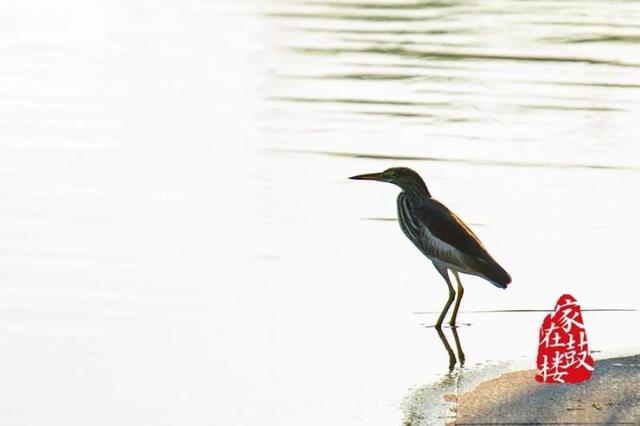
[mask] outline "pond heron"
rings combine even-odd
[[[409,239],[433,264],[436,269],[445,280],[449,290],[449,297],[435,325],[439,329],[455,297],[455,304],[449,324],[454,327],[464,289],[460,280],[459,273],[474,275],[484,278],[498,288],[505,289],[511,281],[511,277],[491,256],[478,238],[464,222],[444,205],[433,198],[419,174],[409,168],[398,167],[388,169],[383,172],[359,175],[349,178],[359,180],[372,180],[391,183],[399,186],[402,190],[397,199],[398,218],[401,229]],[[457,282],[457,296],[449,276],[448,271],[452,272]]]

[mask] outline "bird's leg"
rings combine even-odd
[[[436,328],[440,328],[445,316],[453,301],[455,296],[455,292],[448,275],[447,269],[445,268],[442,269],[438,268],[438,270],[441,274],[445,280],[448,286],[449,292],[449,297],[442,312],[441,313],[435,325]]]
[[[454,326],[456,322],[456,319],[461,301],[464,293],[464,289],[462,285],[457,271],[452,271],[456,279],[457,283],[457,294],[456,301],[452,315],[449,324],[452,326]]]

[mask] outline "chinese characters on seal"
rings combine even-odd
[[[585,327],[583,321],[580,307],[576,300],[573,296],[566,294],[559,298],[554,311],[546,316],[540,329],[540,333],[537,360],[538,373],[535,378],[539,383],[577,383],[590,379],[594,366],[594,362],[589,352]]]

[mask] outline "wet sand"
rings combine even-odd
[[[640,355],[596,361],[596,368],[591,380],[580,384],[564,385],[539,384],[534,380],[535,370],[519,371],[505,374],[493,380],[484,382],[458,397],[456,424],[640,424]]]

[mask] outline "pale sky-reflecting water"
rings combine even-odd
[[[86,2],[70,1],[1,4],[0,85],[0,269],[0,423],[14,425],[253,425],[402,424],[406,401],[420,404],[420,390],[446,379],[448,357],[431,325],[446,296],[445,286],[432,267],[403,236],[394,220],[396,189],[389,185],[345,180],[348,176],[405,164],[424,175],[432,192],[468,222],[515,279],[506,292],[469,277],[459,320],[472,325],[459,329],[467,369],[455,374],[471,377],[477,369],[534,356],[541,312],[476,313],[471,311],[552,308],[561,293],[571,292],[585,308],[638,309],[637,252],[640,180],[639,114],[640,110],[640,7],[634,2],[577,1],[565,2],[441,1],[437,2],[347,1]],[[584,312],[592,348],[598,356],[635,351],[640,345],[637,334],[624,333],[640,324],[639,312]]]

